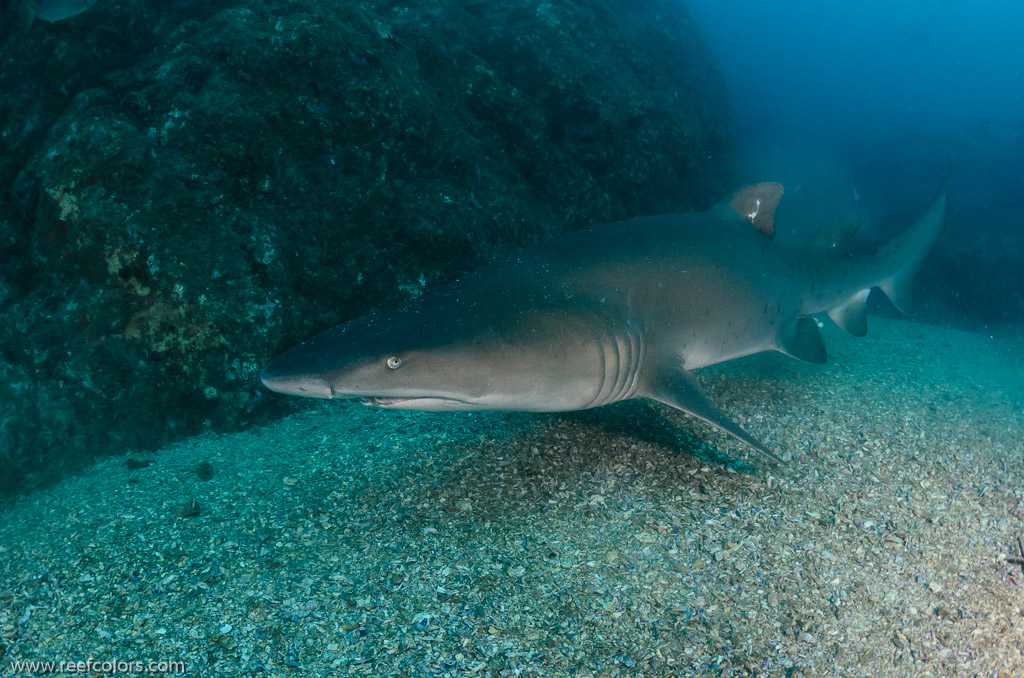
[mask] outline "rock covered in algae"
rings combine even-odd
[[[673,1],[333,3],[222,2],[100,3],[74,20],[12,32],[2,44],[0,123],[0,388],[5,408],[0,436],[0,476],[12,490],[32,474],[103,454],[150,448],[207,428],[228,430],[295,405],[258,393],[257,372],[269,356],[316,331],[379,306],[413,297],[426,287],[556,233],[629,216],[706,207],[727,189],[730,125],[723,85],[681,4]]]

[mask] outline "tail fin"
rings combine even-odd
[[[876,284],[900,311],[913,315],[912,284],[920,266],[938,238],[946,221],[947,203],[947,189],[951,170],[948,169],[936,196],[925,212],[912,226],[881,248],[876,256],[882,270],[890,272]]]

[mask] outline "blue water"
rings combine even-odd
[[[788,188],[779,216],[781,231],[812,227],[817,222],[846,214],[862,218],[865,233],[894,229],[930,196],[946,164],[953,164],[949,225],[918,283],[933,317],[975,325],[1024,322],[1024,280],[1019,262],[1024,260],[1024,93],[1024,4],[1007,0],[968,2],[961,0],[867,0],[851,3],[781,0],[769,4],[753,0],[687,0],[688,7],[702,31],[729,90],[742,143],[738,163],[742,181],[781,180]]]
[[[1018,137],[1024,130],[1024,4],[1008,0],[969,2],[962,0],[863,0],[843,3],[806,0],[780,0],[768,4],[755,0],[688,0],[688,6],[703,31],[728,82],[742,127],[749,132],[799,133],[810,136],[874,142],[927,131],[951,131],[986,128],[996,135]]]

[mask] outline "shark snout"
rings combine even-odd
[[[291,352],[287,352],[269,362],[262,370],[260,374],[260,380],[265,387],[273,391],[283,394],[322,398],[333,398],[333,390],[324,377],[323,373],[307,369],[302,369],[301,364],[295,360],[295,355]]]
[[[264,368],[260,375],[260,380],[265,387],[271,390],[282,394],[325,398],[331,397],[330,389],[324,381],[305,375],[298,375],[282,373],[273,369],[273,362]]]

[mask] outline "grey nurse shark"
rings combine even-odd
[[[397,308],[374,312],[320,333],[272,360],[261,372],[262,383],[273,391],[310,397],[354,399],[382,408],[417,410],[510,410],[550,412],[588,409],[634,398],[649,398],[694,415],[776,460],[775,455],[713,404],[690,374],[692,370],[771,349],[810,363],[825,363],[826,351],[814,314],[825,312],[839,326],[857,337],[866,334],[865,304],[871,289],[878,286],[902,312],[912,313],[912,280],[944,226],[948,173],[935,199],[913,225],[869,254],[853,254],[846,245],[854,228],[842,225],[825,229],[808,244],[787,244],[774,239],[774,214],[784,189],[777,182],[744,186],[708,212],[652,216],[599,225],[523,251],[512,259],[434,289]]]

